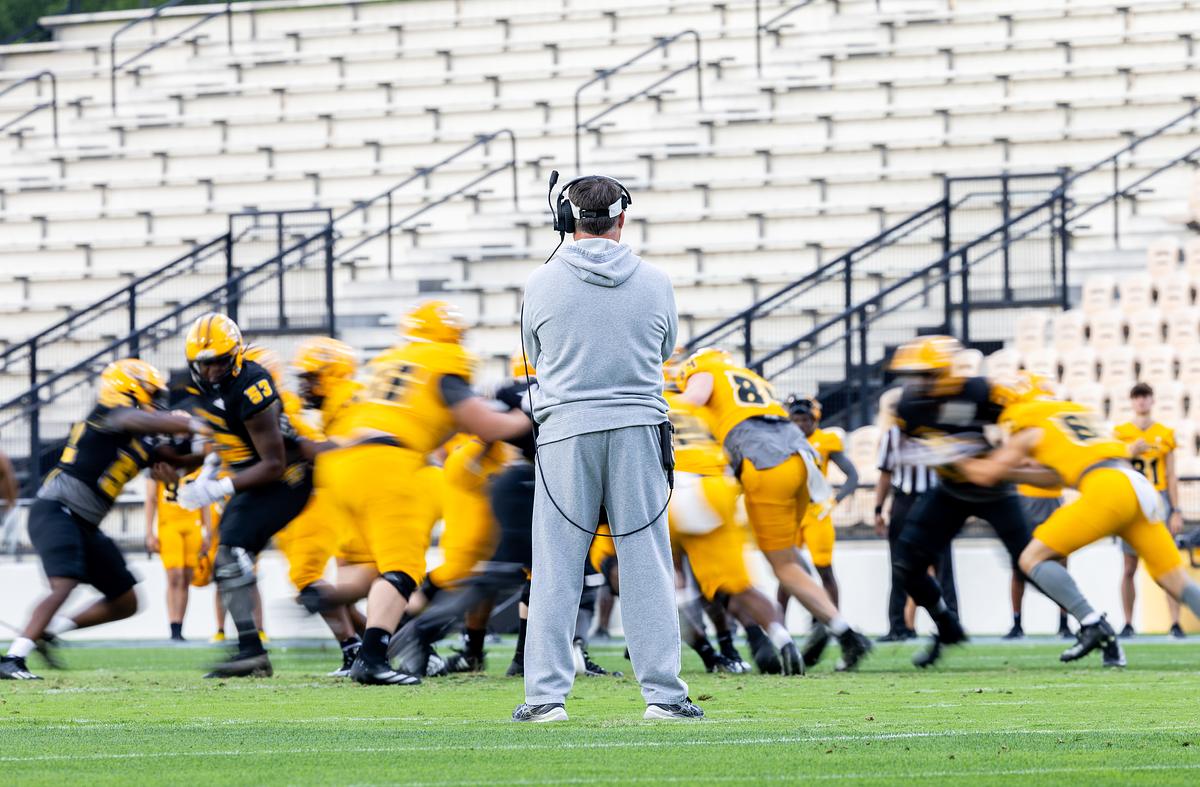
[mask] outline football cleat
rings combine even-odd
[[[386,664],[377,664],[369,663],[360,657],[355,659],[350,671],[350,678],[359,683],[365,685],[397,685],[408,686],[417,685],[421,683],[420,677],[395,670]]]
[[[912,662],[917,668],[925,669],[935,664],[940,658],[945,647],[954,645],[967,641],[967,636],[956,616],[946,613],[937,619],[938,630],[930,645],[926,650],[918,652],[913,658]]]
[[[450,673],[458,673],[481,672],[485,672],[485,656],[482,654],[476,656],[461,650],[455,649],[453,653],[445,662],[446,670]]]
[[[424,673],[426,677],[442,677],[449,674],[446,660],[441,657],[432,646],[428,646],[428,655],[425,664]]]
[[[1123,650],[1118,639],[1114,638],[1102,648],[1102,663],[1104,667],[1115,668],[1125,667],[1127,663]]]
[[[838,637],[841,650],[841,655],[836,668],[838,672],[854,670],[858,665],[873,649],[873,645],[869,639],[853,629],[849,629]]]
[[[674,704],[652,703],[647,705],[643,718],[647,720],[698,720],[704,718],[704,713],[700,706],[694,705],[688,697],[684,702]]]
[[[770,641],[764,638],[757,645],[754,649],[752,656],[756,665],[762,674],[782,674],[783,668],[780,653]]]
[[[326,674],[329,677],[335,677],[342,678],[349,677],[351,672],[352,667],[361,649],[361,644],[343,649],[343,661],[341,667]]]
[[[885,643],[906,641],[915,637],[915,632],[906,629],[898,631],[890,630],[888,633],[877,638],[877,642]]]
[[[803,657],[803,662],[806,667],[813,667],[819,662],[831,638],[830,632],[824,624],[814,621],[813,627],[800,650]]]
[[[4,656],[0,658],[0,680],[41,680],[42,678],[29,671],[24,658],[13,656]]]
[[[804,676],[806,664],[794,642],[788,642],[780,651],[783,674],[793,676]]]
[[[559,703],[532,705],[523,703],[516,708],[512,715],[512,719],[517,722],[544,722],[567,721],[568,717],[563,704]]]
[[[737,673],[747,673],[751,672],[751,667],[743,658],[731,640],[724,640],[720,642],[720,656],[734,668],[727,671]]]
[[[222,643],[226,641],[226,636],[224,631],[217,631],[209,640],[210,644],[217,644]]]
[[[1096,623],[1081,626],[1076,635],[1077,639],[1076,643],[1063,652],[1060,656],[1060,661],[1069,662],[1082,658],[1094,650],[1108,645],[1109,641],[1117,638],[1116,633],[1103,615]]]
[[[1119,637],[1123,639],[1127,639],[1135,637],[1135,631],[1130,623],[1126,623],[1120,632]]]
[[[64,665],[58,654],[58,650],[62,644],[58,637],[47,632],[42,637],[35,641],[35,649],[46,663],[51,669],[64,669]]]
[[[524,666],[523,661],[514,658],[510,664],[506,672],[506,677],[524,677]]]
[[[590,656],[581,638],[574,638],[574,658],[577,674],[595,677],[604,676],[623,677],[623,673],[619,671],[610,672],[591,660]]]
[[[742,674],[750,671],[749,665],[739,659],[739,661],[735,662],[718,653],[713,661],[713,665],[706,670],[711,673],[719,673]]]
[[[1173,623],[1169,631],[1170,636],[1177,639],[1186,639],[1186,634],[1179,623]]]
[[[247,654],[237,652],[230,659],[217,665],[208,673],[203,676],[206,678],[255,677],[272,677],[273,669],[267,653]]]
[[[1026,636],[1020,623],[1014,623],[1013,627],[1001,638],[1005,640],[1011,640],[1022,639]]]

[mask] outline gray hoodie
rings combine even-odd
[[[667,404],[662,395],[663,379],[662,365],[673,352],[678,326],[674,294],[668,275],[637,257],[628,246],[603,238],[588,238],[564,245],[550,262],[533,272],[526,283],[522,327],[525,346],[531,366],[537,370],[538,388],[532,402],[542,444],[586,433],[642,425],[654,425],[666,420]]]

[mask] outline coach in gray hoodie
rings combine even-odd
[[[572,241],[531,275],[526,285],[522,324],[523,340],[531,367],[536,368],[538,387],[532,398],[533,417],[539,426],[533,526],[532,582],[525,661],[525,702],[512,715],[519,721],[566,720],[565,702],[575,677],[572,640],[583,583],[583,572],[601,506],[606,509],[618,556],[624,626],[631,662],[647,705],[645,718],[699,718],[704,714],[687,699],[687,686],[680,678],[680,641],[674,593],[674,576],[665,508],[669,492],[658,427],[667,420],[662,365],[672,355],[677,332],[677,315],[672,286],[665,273],[643,261],[620,241],[625,218],[621,187],[612,179],[596,176],[577,181],[568,192],[577,225]]]

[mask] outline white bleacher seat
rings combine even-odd
[[[1200,281],[1200,237],[1193,237],[1188,240],[1184,247],[1184,269],[1189,275],[1193,281]]]
[[[1063,371],[1062,380],[1063,385],[1072,390],[1079,386],[1097,382],[1098,364],[1096,352],[1093,348],[1085,346],[1062,353],[1062,360]]]
[[[1176,462],[1183,458],[1194,459],[1197,453],[1197,430],[1195,412],[1198,404],[1194,393],[1190,393],[1188,397],[1189,403],[1189,417],[1177,420],[1169,425],[1175,430],[1176,446]]]
[[[1089,315],[1088,328],[1088,343],[1099,351],[1123,345],[1125,341],[1124,316],[1118,309],[1109,309],[1101,312],[1095,312]]]
[[[1172,237],[1165,237],[1156,240],[1147,246],[1146,261],[1147,270],[1153,279],[1158,280],[1166,277],[1178,271],[1179,267],[1180,248],[1178,240]]]
[[[1056,382],[1060,379],[1058,351],[1053,348],[1043,348],[1023,355],[1023,366],[1025,370],[1051,381]]]
[[[952,371],[956,376],[967,377],[979,376],[982,370],[983,364],[983,356],[980,351],[972,348],[966,348],[957,354],[953,360]]]
[[[1007,378],[1015,376],[1021,368],[1021,353],[1011,348],[1004,348],[993,353],[986,358],[985,367],[986,373],[990,376]],[[1032,349],[1042,349],[1043,345]]]
[[[1192,308],[1187,308],[1168,313],[1166,317],[1166,343],[1180,351],[1188,347],[1200,345],[1200,309]]]
[[[1133,416],[1132,405],[1129,396],[1129,386],[1108,388],[1109,408],[1109,421],[1115,425],[1130,421]]]
[[[1136,364],[1137,356],[1134,348],[1127,346],[1116,346],[1097,351],[1100,368],[1099,380],[1107,387],[1126,387],[1133,384],[1136,379]]]
[[[1103,417],[1107,417],[1107,390],[1101,383],[1093,382],[1071,387],[1063,393],[1066,397],[1097,412]]]
[[[1083,346],[1087,343],[1086,327],[1087,323],[1085,315],[1080,310],[1074,309],[1054,315],[1053,321],[1053,346],[1060,351],[1065,351]]]
[[[1150,279],[1142,273],[1124,278],[1119,281],[1119,306],[1126,315],[1154,307],[1154,292]]]
[[[1179,381],[1193,389],[1200,390],[1200,343],[1179,349],[1178,359],[1179,367],[1178,377]]]
[[[1080,306],[1083,312],[1089,315],[1110,310],[1113,306],[1114,300],[1115,278],[1106,274],[1091,274],[1085,280],[1082,287]]]
[[[1176,381],[1176,352],[1173,346],[1160,344],[1155,346],[1142,349],[1139,354],[1140,366],[1138,377],[1149,384],[1156,388],[1161,385],[1172,384]]]
[[[1192,279],[1186,271],[1178,270],[1172,273],[1159,278],[1156,283],[1157,299],[1158,307],[1165,313],[1171,313],[1178,310],[1191,307],[1194,303],[1195,288]]]
[[[1173,424],[1185,419],[1186,413],[1184,398],[1186,393],[1183,384],[1172,382],[1159,386],[1153,386],[1155,395],[1154,414],[1155,418],[1167,424]]]
[[[847,438],[845,443],[847,456],[855,466],[864,481],[868,477],[873,479],[878,477],[878,455],[880,431],[875,425],[867,425],[854,430]]]
[[[1047,345],[1047,329],[1049,322],[1048,316],[1042,311],[1022,313],[1016,322],[1013,345],[1019,352],[1026,352],[1042,348]]]
[[[1164,340],[1162,313],[1156,308],[1151,308],[1128,314],[1128,344],[1138,349],[1161,346]]]

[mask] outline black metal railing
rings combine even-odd
[[[575,92],[573,102],[575,167],[577,173],[581,171],[581,131],[590,128],[592,124],[621,107],[649,94],[658,87],[680,75],[694,69],[697,74],[696,94],[698,108],[703,110],[703,65],[701,57],[701,37],[697,31],[689,29],[668,37],[659,38],[651,46],[620,64],[611,68],[598,70],[596,75],[579,86]],[[661,49],[666,56],[671,44],[686,36],[694,39],[695,54],[692,60],[638,91],[608,106],[586,119],[580,119],[581,94],[592,85],[607,81],[622,70]]]
[[[7,86],[0,91],[0,99],[22,86],[31,83],[37,84],[39,98],[41,94],[41,85],[43,80],[49,80],[50,92],[49,100],[38,103],[0,126],[0,134],[21,121],[44,109],[50,109],[52,120],[52,136],[56,146],[59,141],[58,103],[57,78],[51,70],[43,70],[27,76]]]
[[[354,206],[341,213],[332,220],[336,228],[344,227],[352,217],[360,217],[364,224],[370,224],[372,207],[381,207],[385,213],[383,226],[358,239],[353,244],[336,249],[335,261],[342,262],[374,240],[386,235],[386,267],[389,279],[393,273],[395,254],[393,242],[396,230],[433,209],[467,192],[493,176],[507,170],[511,172],[512,201],[514,212],[519,209],[519,191],[517,161],[517,139],[511,129],[504,128],[490,133],[477,135],[474,141],[432,165],[418,168],[411,175],[385,191],[367,200],[356,202]],[[395,215],[395,196],[401,189],[422,180],[427,182],[431,174],[445,166],[460,160],[470,152],[481,147],[486,151],[489,144],[505,136],[509,143],[509,158],[495,166],[485,166],[484,172],[458,188],[431,201],[424,202],[421,206],[398,218]]]
[[[110,40],[110,103],[112,111],[116,112],[118,103],[117,92],[118,75],[128,67],[152,52],[173,42],[219,16],[226,16],[226,38],[229,51],[233,50],[233,1],[224,2],[224,8],[204,15],[191,24],[165,38],[157,40],[118,63],[117,58],[117,39],[123,34],[145,22],[157,19],[167,10],[176,6],[195,2],[197,0],[168,0],[155,8],[147,15],[131,20],[114,32]]]
[[[755,0],[754,12],[755,18],[755,51],[756,73],[761,78],[763,61],[762,56],[762,37],[764,33],[778,35],[781,29],[774,26],[788,16],[812,4],[816,0],[805,0],[791,5],[764,22],[761,18],[762,13],[761,4],[762,0]]]

